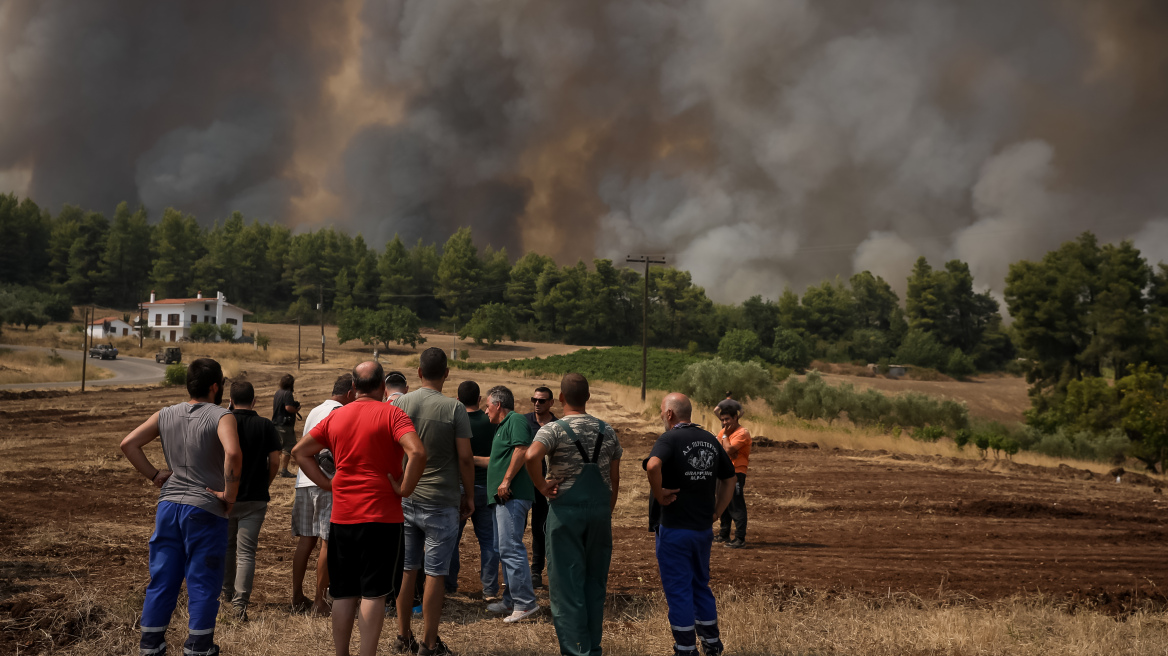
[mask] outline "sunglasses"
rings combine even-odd
[[[547,403],[552,401],[553,400],[549,398],[547,399],[542,398],[532,397],[531,402],[536,404],[541,403]]]

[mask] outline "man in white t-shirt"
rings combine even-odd
[[[325,616],[329,615],[329,608],[324,599],[324,593],[328,586],[327,543],[331,512],[332,493],[319,488],[300,470],[297,475],[296,488],[292,514],[292,535],[299,538],[293,561],[293,610],[299,612],[310,610],[315,614]],[[345,374],[338,378],[334,384],[331,397],[313,409],[303,423],[303,435],[307,435],[316,425],[335,409],[351,402],[355,397],[352,374]],[[317,582],[314,600],[310,602],[303,592],[303,584],[308,562],[319,537],[321,544],[317,565]],[[331,478],[335,471],[330,453],[325,450],[316,456],[325,474]]]

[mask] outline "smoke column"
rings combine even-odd
[[[305,229],[329,224],[363,233],[375,246],[390,238],[442,240],[459,225],[471,225],[481,243],[551,254],[562,262],[643,252],[665,253],[720,301],[735,301],[869,268],[900,289],[915,257],[967,259],[979,283],[1000,291],[1009,262],[1036,256],[1089,228],[1105,240],[1133,239],[1153,262],[1168,257],[1168,35],[1168,7],[1154,0],[1107,2],[984,0],[976,2],[805,0],[606,0],[575,2],[421,0],[194,2],[0,0],[0,190],[26,194],[55,210],[67,202],[108,212],[120,199],[143,203],[155,218],[169,205],[197,215],[206,225],[232,211]]]

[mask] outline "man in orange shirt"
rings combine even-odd
[[[744,490],[752,439],[747,429],[738,424],[742,409],[742,404],[728,397],[717,405],[716,411],[721,420],[723,428],[716,437],[733,463],[737,480],[731,502],[721,516],[719,534],[713,538],[731,548],[742,548],[745,544],[747,521],[747,513]],[[731,522],[735,524],[735,537],[730,540]]]

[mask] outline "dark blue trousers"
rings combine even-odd
[[[165,634],[176,606],[183,579],[187,583],[189,619],[188,638],[183,652],[188,656],[206,656],[217,654],[213,640],[223,578],[228,532],[228,520],[192,506],[163,501],[159,503],[156,514],[156,529],[149,542],[149,568],[151,579],[146,591],[141,623],[140,653],[144,656],[163,653],[165,646]]]
[[[656,535],[656,554],[663,587],[668,606],[668,616],[675,642],[675,653],[686,654],[695,653],[697,640],[701,640],[706,654],[720,654],[723,650],[717,622],[716,602],[709,585],[709,564],[713,534],[711,529],[699,530],[677,529],[660,526]]]

